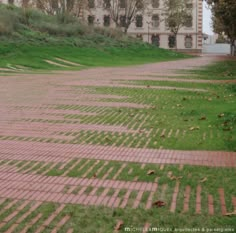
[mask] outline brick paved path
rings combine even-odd
[[[10,203],[5,206],[3,211],[9,209],[20,200],[24,200],[19,207],[12,212],[4,219],[0,219],[0,230],[26,206],[31,206],[28,211],[12,225],[6,232],[11,233],[27,216],[38,208],[44,202],[53,202],[60,203],[54,214],[42,224],[38,232],[42,232],[63,209],[65,204],[101,205],[112,207],[151,208],[157,190],[161,190],[162,196],[168,188],[166,184],[159,187],[157,179],[155,182],[123,181],[116,179],[126,167],[128,162],[137,162],[143,167],[147,164],[175,164],[180,165],[180,170],[185,165],[199,165],[219,167],[236,167],[236,153],[232,152],[186,151],[162,150],[135,148],[130,148],[123,146],[93,145],[89,143],[73,144],[67,142],[74,139],[73,132],[94,130],[106,132],[129,133],[135,133],[140,129],[130,129],[124,126],[119,126],[92,124],[82,124],[79,119],[65,120],[64,114],[76,114],[89,117],[97,116],[109,107],[145,108],[149,106],[143,104],[122,102],[125,96],[105,95],[100,95],[88,92],[88,87],[121,85],[119,86],[129,86],[116,82],[122,80],[142,79],[142,76],[149,77],[152,81],[152,75],[159,76],[162,81],[163,77],[176,76],[175,69],[189,69],[208,64],[220,58],[210,57],[202,57],[185,60],[122,68],[101,68],[71,72],[63,72],[51,75],[39,74],[21,74],[10,77],[0,77],[0,188],[0,204],[10,197]],[[75,158],[77,162],[69,169],[74,168],[83,158],[97,160],[97,164],[101,161],[121,161],[123,165],[114,175],[112,179],[106,179],[112,172],[112,168],[100,179],[95,177],[87,178],[88,173],[96,166],[96,163],[81,178],[67,177],[68,171],[60,176],[46,176],[47,172],[54,167],[59,166],[62,170]],[[177,199],[179,191],[179,181],[177,180],[172,194],[172,200],[170,204],[170,211],[175,212]],[[183,212],[189,212],[189,200],[193,192],[190,187],[186,185],[183,208]],[[196,213],[200,214],[202,210],[201,199],[201,185],[197,185],[196,190]],[[222,215],[226,213],[224,190],[219,187],[219,195]],[[208,194],[208,214],[213,215],[215,210],[213,196]],[[51,232],[56,232],[69,220],[70,216],[63,216],[57,227]],[[42,216],[38,214],[21,232],[26,232],[29,227],[40,220]],[[85,88],[79,94],[75,93],[73,88],[74,84]],[[60,104],[72,105],[71,109],[59,109],[55,107]],[[42,173],[37,173],[39,165],[46,168]],[[116,100],[112,102],[97,101],[108,98]],[[236,209],[236,197],[232,197],[232,204]],[[122,198],[118,195],[121,189],[125,191]],[[131,192],[137,192],[136,198],[132,199]],[[16,166],[24,161],[23,169]],[[148,195],[146,200],[142,199],[145,191]],[[59,134],[64,131],[70,132],[70,135]],[[76,105],[81,105],[80,109],[73,108]],[[90,193],[86,191],[89,186],[91,188]],[[104,190],[98,194],[97,191],[102,188]],[[195,89],[190,91],[205,91]],[[74,232],[70,228],[67,232]],[[132,169],[127,172],[132,174]]]

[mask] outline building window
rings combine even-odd
[[[192,15],[190,15],[186,18],[184,26],[187,27],[191,28],[192,26],[192,22],[193,20]]]
[[[152,7],[155,8],[159,8],[160,2],[159,0],[152,0]]]
[[[91,15],[89,15],[88,18],[88,24],[90,25],[94,25],[94,23],[95,17]]]
[[[152,18],[152,27],[156,28],[159,27],[159,23],[160,23],[159,19],[159,15],[153,15]]]
[[[104,15],[104,20],[103,25],[107,27],[110,26],[110,16],[108,15]]]
[[[136,27],[140,27],[138,28],[143,27],[143,16],[141,15],[137,15],[136,18]]]
[[[188,9],[192,9],[193,7],[193,3],[190,1],[186,3],[186,8]]]
[[[193,44],[193,40],[191,35],[187,35],[185,38],[185,48],[192,48]]]
[[[111,1],[109,0],[104,0],[103,4],[104,2],[104,7],[105,9],[109,9],[111,6]]]
[[[120,25],[121,27],[125,27],[126,21],[126,17],[123,15],[121,15],[120,18]]]
[[[119,7],[123,9],[124,7],[125,9],[125,7],[126,3],[125,5],[126,1],[127,0],[119,0]]]
[[[169,48],[175,48],[176,44],[176,39],[174,35],[170,35],[168,39],[168,42]]]
[[[158,47],[160,46],[160,39],[159,35],[155,34],[153,34],[151,38],[152,44]]]
[[[91,8],[95,8],[95,0],[88,0],[88,6],[91,10]]]
[[[136,5],[137,9],[141,10],[142,8],[143,10],[144,6],[143,0],[136,0]]]
[[[142,34],[137,34],[136,37],[138,39],[142,41],[143,41],[143,38]]]

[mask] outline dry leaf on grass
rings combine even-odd
[[[202,116],[199,120],[206,120],[206,116]]]
[[[224,113],[222,113],[217,116],[220,118],[224,117]]]
[[[179,180],[183,178],[183,176],[175,176],[171,175],[168,177],[172,180]]]
[[[155,171],[153,170],[149,170],[147,173],[147,175],[151,175],[155,174]]]
[[[116,225],[114,229],[116,232],[120,230],[121,230],[121,229],[124,224],[125,223],[121,220],[119,220]]]
[[[97,176],[95,172],[93,175],[93,178],[96,178]]]
[[[156,201],[151,205],[157,207],[162,207],[166,205],[165,202],[159,200],[157,201]]]
[[[195,127],[190,127],[189,129],[190,131],[199,130],[201,128],[197,126]]]
[[[206,182],[207,181],[207,177],[202,178],[199,182],[202,183]]]
[[[232,216],[236,215],[236,210],[232,211],[234,212],[229,212],[223,215],[226,216]]]

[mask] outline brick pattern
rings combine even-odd
[[[157,149],[147,149],[150,141],[145,139],[155,133],[159,138],[184,137],[187,131],[169,129],[143,130],[144,122],[151,120],[144,114],[137,115],[123,120],[126,124],[105,124],[101,118],[92,121],[93,117],[102,116],[109,110],[122,108],[135,109],[143,109],[153,107],[141,102],[129,103],[128,96],[105,95],[93,93],[93,87],[111,87],[116,86],[128,88],[148,88],[134,83],[127,83],[128,80],[143,80],[144,76],[150,80],[155,80],[151,76],[160,76],[159,81],[165,76],[177,76],[172,69],[179,69],[203,66],[217,59],[213,57],[203,57],[181,61],[165,62],[140,66],[123,68],[104,68],[85,70],[78,72],[66,72],[54,75],[35,74],[33,78],[31,74],[24,74],[20,80],[17,75],[7,79],[1,79],[0,112],[0,214],[7,212],[6,216],[0,220],[0,231],[6,228],[7,224],[12,223],[8,228],[7,233],[15,232],[20,223],[26,221],[31,214],[35,213],[19,233],[25,233],[36,224],[40,225],[36,233],[44,232],[54,220],[58,221],[51,232],[55,233],[69,223],[71,218],[64,210],[67,204],[75,204],[99,206],[104,206],[112,208],[141,208],[145,209],[156,208],[152,205],[161,192],[160,198],[166,201],[166,207],[173,213],[180,209],[185,213],[190,212],[190,206],[194,206],[198,215],[205,207],[210,215],[218,214],[214,203],[220,203],[222,215],[227,213],[224,188],[219,187],[218,197],[208,194],[207,206],[203,206],[202,199],[203,191],[201,186],[193,187],[188,186],[183,187],[178,180],[173,190],[166,184],[158,186],[158,177],[152,182],[139,182],[137,177],[132,181],[122,181],[118,178],[125,169],[128,175],[134,173],[133,168],[128,167],[128,162],[138,162],[143,170],[150,164],[160,164],[160,170],[164,169],[166,164],[178,164],[180,171],[185,164],[221,167],[236,167],[236,152],[184,151],[180,151]],[[38,210],[44,202],[52,202],[59,206],[46,220]],[[119,161],[124,162],[118,170],[111,166],[103,175],[102,179],[96,178],[110,161]],[[111,142],[116,136],[120,137],[124,135],[132,139],[128,142],[124,140],[117,146]],[[85,173],[80,177],[67,177],[74,168]],[[104,145],[91,145],[91,139],[97,138],[105,140]],[[46,176],[54,168],[61,172],[60,176]],[[177,90],[204,92],[205,89],[173,88]],[[87,177],[99,163],[104,163],[96,172],[93,177]],[[179,206],[178,201],[180,190],[184,193],[183,205]],[[121,116],[115,111],[108,115],[118,121]],[[152,89],[174,90],[169,87],[148,87]],[[236,210],[236,197],[232,197],[232,204]],[[89,159],[83,165],[78,166],[83,159]],[[71,233],[75,230],[69,226],[66,231]],[[143,232],[151,225],[146,222]],[[98,161],[88,167],[92,159]],[[85,123],[81,123],[81,117],[86,118]],[[165,198],[166,193],[170,194],[170,198]],[[79,89],[79,93],[75,90],[76,85]],[[202,138],[208,137],[205,132]],[[195,195],[197,199],[190,198]],[[143,139],[140,135],[144,135]]]

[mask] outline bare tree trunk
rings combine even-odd
[[[236,47],[235,49],[236,45],[236,41],[233,39],[231,42],[231,56],[236,56]]]
[[[175,50],[177,51],[178,48],[177,43],[178,42],[177,39],[177,34],[174,34],[175,38]]]

